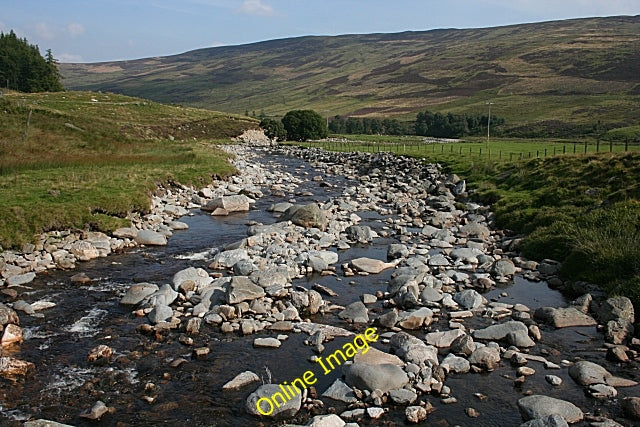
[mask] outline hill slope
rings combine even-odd
[[[301,37],[237,46],[202,49],[174,56],[95,64],[61,64],[67,87],[124,93],[166,102],[176,102],[242,114],[248,110],[277,116],[296,108],[313,108],[327,115],[390,116],[414,118],[415,112],[426,109],[456,112],[485,112],[488,99],[495,103],[495,113],[506,118],[511,128],[525,132],[541,124],[569,129],[591,127],[600,120],[608,129],[639,124],[633,109],[640,99],[640,16],[581,19],[481,29],[452,29],[390,34],[350,35],[331,37]]]
[[[0,97],[0,226],[0,247],[15,247],[32,240],[33,235],[44,231],[87,227],[107,232],[128,222],[122,219],[131,211],[148,212],[152,194],[158,183],[177,182],[185,184],[208,185],[214,175],[227,175],[233,172],[225,153],[212,147],[212,140],[241,134],[244,130],[257,127],[256,120],[199,109],[168,106],[125,96],[83,92],[66,92],[29,94],[10,92]]]

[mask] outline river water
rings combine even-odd
[[[304,344],[305,334],[291,334],[279,349],[254,349],[252,344],[255,337],[274,335],[267,332],[245,337],[235,334],[225,335],[204,323],[193,347],[207,346],[212,350],[206,358],[191,358],[192,348],[179,343],[175,332],[159,340],[138,332],[137,326],[147,323],[146,318],[138,318],[117,303],[128,287],[137,282],[169,283],[174,273],[190,266],[206,268],[214,254],[225,245],[246,237],[247,222],[273,223],[276,218],[266,210],[273,203],[295,198],[297,202],[324,201],[355,183],[340,177],[326,175],[297,159],[262,153],[261,163],[306,179],[298,188],[300,194],[275,197],[266,192],[249,213],[216,218],[197,210],[181,220],[189,225],[189,230],[175,232],[167,247],[137,249],[80,264],[76,271],[57,271],[41,275],[20,292],[20,297],[30,303],[43,300],[56,303],[56,307],[43,311],[44,319],[20,314],[21,324],[25,332],[25,341],[14,353],[15,357],[36,363],[35,373],[17,381],[0,380],[0,425],[18,425],[29,418],[43,418],[74,425],[124,426],[129,425],[211,425],[215,426],[278,425],[283,421],[256,419],[246,414],[244,400],[255,387],[222,393],[221,386],[242,371],[249,370],[265,376],[267,367],[275,384],[290,380],[315,366],[306,360],[314,353]],[[520,388],[514,386],[515,369],[504,361],[501,367],[488,374],[449,375],[445,383],[459,402],[445,406],[437,397],[428,397],[437,410],[427,418],[428,425],[508,426],[522,423],[516,403],[527,391],[570,400],[591,414],[620,415],[619,405],[599,402],[587,397],[568,375],[566,368],[547,372],[541,364],[529,362],[538,372]],[[579,357],[598,362],[604,361],[601,333],[592,328],[542,329],[543,339],[531,353],[542,353],[553,362]],[[361,294],[385,291],[391,270],[365,277],[318,276],[294,281],[294,286],[311,287],[315,282],[328,286],[338,293],[337,297],[324,297],[335,304],[346,305],[358,299]],[[508,303],[522,303],[534,310],[539,306],[566,306],[564,297],[543,283],[534,283],[517,276],[513,284],[488,292],[485,297]],[[390,238],[378,238],[370,245],[353,247],[340,253],[340,263],[362,256],[384,259]],[[92,366],[86,360],[88,352],[101,343],[115,349],[116,359],[106,366]],[[98,400],[105,402],[113,411],[97,422],[80,418],[79,414]],[[404,408],[398,407],[378,420],[364,420],[369,425],[395,425],[404,423]],[[385,218],[374,212],[359,212],[364,224],[380,231],[387,225]],[[313,317],[315,322],[346,326],[334,313]],[[320,394],[341,374],[336,370],[315,384]],[[71,284],[70,277],[79,272],[85,273],[94,280],[88,285]],[[638,371],[634,368],[606,366],[627,378],[638,378]],[[543,379],[546,373],[561,376],[564,384],[554,388]],[[339,338],[325,345],[328,353],[343,345],[349,338]],[[339,402],[325,400],[325,405],[339,413],[346,408]],[[481,327],[489,325],[491,320],[476,317],[468,326]],[[640,388],[619,389],[620,397],[638,395]],[[464,408],[474,407],[481,415],[477,418],[468,418]],[[328,187],[310,179],[318,174],[334,186]],[[177,368],[170,367],[170,361],[182,357],[188,361]],[[300,415],[294,421],[304,424],[309,416]],[[477,399],[476,392],[489,396],[486,400]],[[375,347],[386,350],[384,342]]]

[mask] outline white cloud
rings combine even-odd
[[[208,47],[219,47],[226,46],[226,43],[222,42],[215,41],[211,43],[210,43]]]
[[[269,5],[262,2],[262,0],[244,0],[242,4],[238,10],[238,12],[252,15],[267,16],[271,16],[275,13],[273,8]]]
[[[66,32],[72,37],[76,37],[81,35],[85,33],[85,28],[82,24],[78,23],[71,23],[66,26]]]
[[[35,31],[38,36],[39,37],[44,40],[50,41],[56,37],[56,31],[54,27],[49,24],[45,22],[40,22],[35,25]]]
[[[79,63],[84,62],[83,58],[79,55],[67,53],[61,53],[56,59],[63,63]]]

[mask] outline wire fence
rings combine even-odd
[[[353,152],[357,151],[370,152],[390,152],[398,154],[427,157],[441,155],[467,157],[497,161],[510,161],[540,158],[562,155],[573,155],[603,153],[617,153],[635,151],[640,151],[640,143],[628,140],[619,142],[607,141],[542,142],[521,142],[499,141],[486,143],[474,142],[449,142],[427,143],[419,141],[377,142],[338,140],[324,140],[302,144],[311,147],[319,147],[327,150]]]

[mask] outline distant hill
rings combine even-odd
[[[446,29],[421,32],[289,38],[238,46],[207,48],[172,56],[127,61],[89,64],[60,64],[65,84],[70,89],[111,91],[164,102],[185,104],[241,114],[248,111],[275,117],[296,108],[312,108],[327,116],[342,115],[389,117],[414,119],[416,112],[426,110],[460,113],[486,112],[487,101],[494,102],[493,113],[507,119],[506,128],[514,135],[530,136],[540,134],[570,135],[640,125],[640,16],[568,20],[480,29]]]

